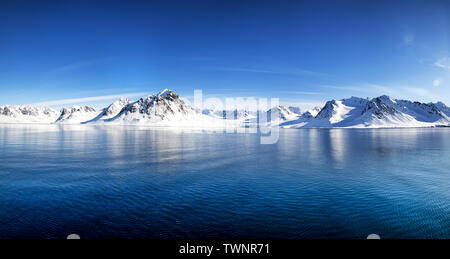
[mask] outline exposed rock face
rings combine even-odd
[[[397,112],[397,111],[392,105],[392,101],[386,102],[387,99],[382,97],[377,97],[367,102],[362,112],[362,115],[367,114],[371,114],[376,117],[380,119],[384,118],[386,116],[391,115]]]
[[[318,114],[317,114],[315,118],[320,119],[325,119],[330,118],[333,116],[335,107],[336,105],[336,101],[334,100],[330,101],[328,101]]]

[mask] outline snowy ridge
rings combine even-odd
[[[317,115],[321,110],[321,108],[319,107],[314,107],[314,108],[307,111],[300,116],[303,118],[305,118],[310,119],[317,116]]]
[[[425,127],[450,126],[450,108],[441,102],[435,103],[424,103],[393,99],[386,95],[370,99],[354,97],[346,99],[329,101],[321,108],[317,107],[302,113],[298,107],[276,106],[265,112],[260,113],[237,109],[229,111],[208,109],[202,110],[196,110],[188,104],[178,95],[168,88],[156,94],[143,97],[136,101],[123,98],[117,100],[107,107],[99,111],[87,106],[74,106],[63,109],[59,112],[47,107],[17,106],[0,106],[0,123],[45,123],[68,124],[109,124],[162,126],[179,127],[213,128],[226,126],[245,127],[251,124],[255,124],[259,121],[273,126],[277,124],[282,127],[289,128],[369,128],[392,127]],[[279,116],[279,120],[271,120],[271,116],[274,111]],[[267,115],[267,122],[257,117],[261,114]]]
[[[206,109],[202,109],[202,114],[207,115],[214,118],[218,118],[230,120],[238,120],[245,121],[251,119],[255,119],[257,115],[257,112],[245,110],[246,109],[225,110]]]
[[[98,115],[95,109],[92,108],[87,106],[73,106],[69,108],[63,108],[60,115],[56,121],[55,122],[55,123],[64,124],[77,124],[85,122],[93,119]]]
[[[91,120],[82,123],[88,123],[96,121],[103,121],[111,119],[115,117],[128,105],[132,102],[132,101],[126,98],[121,98],[116,101],[107,107],[103,109],[101,113],[97,116]]]
[[[292,112],[297,114],[301,114],[301,110],[300,107],[289,106],[288,109],[289,110]]]
[[[282,121],[287,121],[296,119],[300,117],[300,109],[296,109],[293,107],[287,107],[279,105],[268,110],[267,113],[268,121],[271,121],[271,114],[275,112],[278,112],[279,116],[279,119]],[[297,111],[299,112],[294,112]]]
[[[46,107],[38,107],[40,108],[29,106],[0,106],[0,122],[3,123],[52,123],[58,118],[59,114],[56,110]]]
[[[446,106],[445,104],[441,102],[437,102],[435,105],[437,108],[445,114],[446,114],[447,117],[450,117],[450,107]],[[430,104],[432,104],[431,102]]]
[[[440,109],[438,105],[431,103],[428,104],[403,100],[396,100],[386,96],[382,96],[371,99],[366,99],[355,97],[347,99],[328,101],[316,116],[305,113],[299,119],[281,123],[280,126],[288,128],[367,128],[392,127],[421,127],[446,126],[450,124],[450,118]]]

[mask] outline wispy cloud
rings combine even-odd
[[[403,37],[403,44],[407,46],[412,46],[414,44],[415,40],[415,35],[413,33],[409,32],[410,33],[406,33]]]
[[[424,97],[425,97],[432,100],[440,100],[441,98],[442,97],[438,96],[430,91],[426,89],[414,87],[403,87],[402,89],[407,92],[411,93],[417,96]]]
[[[267,69],[253,68],[231,67],[211,67],[205,69],[209,70],[220,71],[229,72],[233,72],[254,73],[270,74],[279,75],[285,75],[306,76],[304,75],[311,76],[329,76],[328,74],[312,71],[298,68],[290,69]]]
[[[442,58],[437,61],[433,64],[436,67],[441,68],[447,70],[449,70],[450,72],[450,57],[446,57]]]
[[[65,99],[48,101],[36,103],[31,104],[31,105],[40,106],[53,106],[58,105],[75,104],[101,101],[118,99],[123,97],[127,97],[129,98],[139,96],[144,96],[148,94],[149,93],[138,92],[140,93],[127,93],[112,95],[97,96],[91,97],[76,98],[70,99]]]
[[[293,94],[298,95],[319,95],[323,93],[318,92],[302,91],[283,91],[283,93]]]
[[[94,60],[89,60],[71,63],[72,64],[67,64],[63,66],[54,69],[51,71],[57,73],[62,72],[67,72],[83,68],[89,67],[91,66],[100,64],[104,62],[104,60],[96,59]]]
[[[334,89],[348,91],[350,91],[365,92],[365,90],[360,87],[356,86],[345,85],[339,86],[341,85],[321,85],[318,87]]]
[[[366,86],[368,90],[379,94],[387,94],[385,95],[400,97],[402,92],[392,87],[382,85],[374,84],[367,84],[364,86]]]
[[[324,85],[320,87],[340,90],[345,91],[353,92],[357,92],[361,94],[372,95],[370,96],[379,95],[387,95],[397,97],[401,96],[401,92],[397,90],[392,87],[376,84],[370,83],[360,83],[362,84],[354,85],[335,86],[333,85]]]

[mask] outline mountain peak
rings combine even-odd
[[[288,109],[292,112],[297,114],[301,114],[301,108],[297,106],[289,106]]]
[[[383,100],[392,100],[390,96],[386,95],[382,95],[377,98],[379,98]]]
[[[327,101],[325,105],[321,110],[316,116],[315,118],[322,119],[324,119],[331,118],[335,112],[334,109],[336,105],[336,100],[332,99],[334,100],[328,101]]]
[[[173,91],[169,89],[165,89],[161,91],[155,96],[160,97],[165,97],[170,94],[173,94]]]
[[[146,122],[150,123],[159,122],[163,120],[173,120],[191,116],[192,118],[196,113],[196,111],[182,100],[179,96],[169,89],[164,89],[164,90],[155,95],[151,95],[145,98],[142,98],[135,102],[128,105],[118,114],[117,118],[124,121],[130,121],[140,123]]]

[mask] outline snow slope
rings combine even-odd
[[[301,116],[300,114],[295,112],[296,110],[291,107],[287,107],[280,105],[273,107],[265,112],[266,113],[259,113],[257,117],[250,121],[253,123],[255,123],[259,122],[260,124],[264,124],[267,126],[276,126],[281,123],[288,121],[293,121],[297,119]],[[276,115],[279,118],[275,119]],[[261,116],[265,116],[262,119]],[[299,108],[298,111],[300,111]]]
[[[98,114],[95,109],[92,108],[87,106],[73,106],[69,108],[63,108],[60,115],[56,121],[55,122],[55,123],[62,124],[79,124],[88,121],[93,120]]]
[[[268,117],[268,121],[271,121],[271,114],[275,112],[278,112],[279,118],[282,121],[284,121],[296,119],[300,116],[300,114],[295,112],[291,109],[293,107],[288,108],[284,106],[279,105],[279,106],[274,107],[267,111]]]
[[[121,98],[116,101],[107,107],[103,109],[102,110],[96,117],[90,120],[81,123],[85,124],[97,121],[103,121],[112,119],[118,115],[119,115],[122,110],[129,105],[132,101],[126,98]]]

